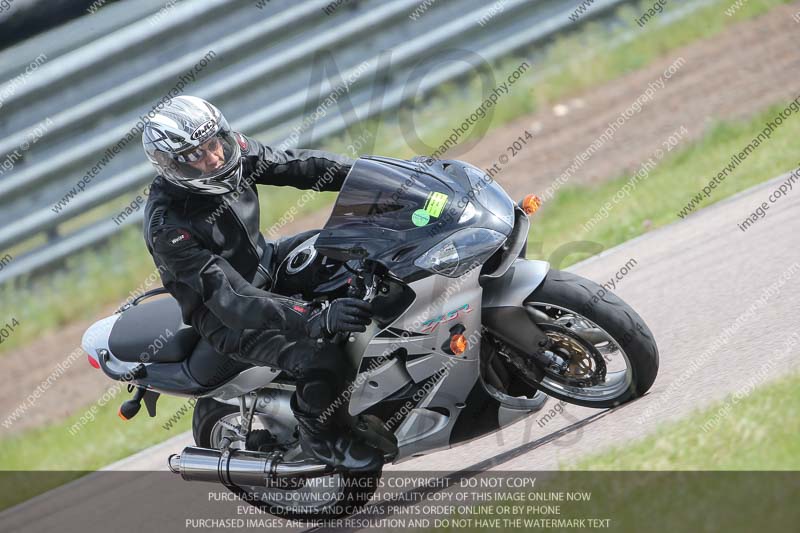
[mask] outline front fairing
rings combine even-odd
[[[472,165],[464,164],[463,167],[466,175],[470,182],[471,196],[475,203],[481,207],[510,229],[513,229],[514,223],[514,218],[515,204],[497,182],[482,170]]]
[[[438,164],[431,165],[388,158],[364,157],[356,161],[346,178],[330,217],[315,244],[320,253],[339,260],[366,259],[380,263],[401,280],[419,275],[420,268],[414,265],[414,261],[435,245],[461,229],[475,227],[490,229],[508,236],[513,228],[476,200],[474,186],[463,173],[449,172],[446,165]]]

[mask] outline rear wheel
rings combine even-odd
[[[284,487],[228,486],[230,490],[239,496],[246,502],[268,513],[288,519],[323,520],[354,513],[368,502],[377,488],[381,474],[377,472],[364,474],[345,473],[328,476],[298,480],[292,479]],[[233,428],[237,426],[241,420],[239,408],[208,398],[200,398],[196,404],[193,421],[193,432],[196,444],[201,447],[219,449],[225,436],[235,435]],[[262,417],[256,415],[253,424],[253,429],[246,444],[237,440],[231,445],[232,449],[245,449],[266,452],[279,451],[290,454],[297,449],[296,443],[276,443]]]
[[[598,408],[612,407],[639,397],[649,390],[657,375],[659,360],[655,339],[642,318],[626,303],[594,282],[567,272],[551,270],[544,281],[531,295],[526,302],[537,325],[543,330],[550,342],[544,351],[549,364],[542,364],[542,358],[533,359],[530,355],[516,365],[523,376],[548,394],[573,404]]]

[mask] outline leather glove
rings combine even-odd
[[[311,329],[313,337],[313,332],[321,332],[331,337],[338,333],[364,332],[373,315],[371,303],[355,298],[342,298],[332,302],[329,306],[311,318],[312,325]]]

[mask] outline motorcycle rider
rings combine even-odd
[[[338,191],[354,161],[349,158],[322,151],[303,149],[276,150],[231,129],[220,111],[206,100],[188,95],[173,98],[143,129],[142,141],[146,155],[159,174],[153,181],[145,211],[144,238],[168,292],[180,303],[184,323],[191,325],[218,352],[239,361],[277,368],[293,374],[298,385],[290,403],[298,423],[302,450],[335,468],[356,471],[378,470],[382,463],[382,453],[342,430],[328,407],[340,405],[336,401],[345,384],[343,353],[331,338],[338,333],[364,332],[371,317],[370,303],[354,298],[341,298],[324,307],[270,292],[278,265],[295,246],[309,237],[311,232],[269,243],[259,231],[259,202],[256,184],[290,186],[300,189]]]

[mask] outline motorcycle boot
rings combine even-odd
[[[322,462],[337,471],[360,472],[379,472],[383,465],[383,452],[356,438],[350,430],[337,423],[340,416],[339,410],[331,407],[334,400],[333,388],[327,380],[317,379],[299,384],[291,400],[292,410],[298,423],[301,448],[308,455]]]

